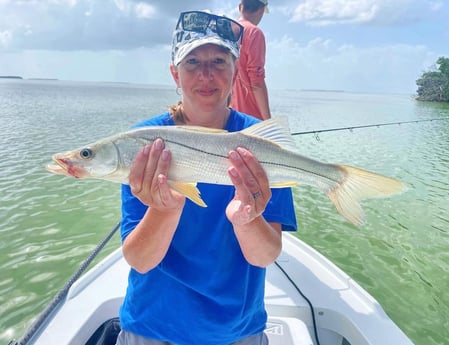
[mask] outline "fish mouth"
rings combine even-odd
[[[85,170],[81,167],[71,164],[70,160],[61,157],[53,156],[52,159],[57,164],[49,164],[46,166],[46,170],[52,173],[60,175],[68,176],[76,178],[82,178],[86,175]]]
[[[70,176],[66,170],[60,166],[58,165],[53,164],[49,164],[45,167],[47,171],[52,173],[55,174],[59,175]]]

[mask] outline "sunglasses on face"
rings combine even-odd
[[[177,26],[178,30],[180,28],[186,31],[190,31],[205,34],[207,27],[222,38],[236,43],[241,38],[243,31],[243,26],[231,19],[225,17],[219,16],[205,12],[197,11],[181,12]]]

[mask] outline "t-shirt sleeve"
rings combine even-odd
[[[291,188],[272,188],[272,197],[269,202],[263,214],[265,219],[269,222],[281,223],[283,231],[297,231],[297,224],[292,192]]]
[[[122,214],[121,227],[120,231],[122,244],[126,238],[129,234],[137,225],[143,217],[147,209],[147,206],[140,202],[138,198],[134,197],[132,193],[129,185],[122,184],[121,189],[121,198],[122,202],[121,209]]]
[[[248,56],[247,61],[247,71],[248,75],[251,85],[253,85],[264,81],[265,77],[265,61],[266,47],[265,38],[263,32],[257,28],[251,31],[250,35],[244,38],[250,41],[245,43],[248,44],[247,51]]]

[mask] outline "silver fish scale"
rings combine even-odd
[[[286,150],[268,140],[243,134],[239,132],[229,133],[212,133],[194,130],[179,129],[172,127],[150,127],[137,130],[135,138],[143,145],[151,143],[157,138],[163,138],[167,149],[172,152],[172,164],[167,178],[175,181],[192,182],[198,182],[231,185],[227,170],[229,166],[228,153],[238,147],[244,147],[251,151],[262,164],[266,171],[271,184],[286,182],[299,182],[329,189],[329,184],[334,185],[343,177],[337,166],[321,163],[307,158]]]
[[[142,147],[153,143],[156,138],[163,139],[167,148],[172,152],[172,161],[167,179],[177,182],[198,182],[231,185],[227,172],[230,163],[228,157],[229,152],[239,147],[246,148],[255,155],[264,168],[272,187],[280,187],[293,184],[298,182],[316,187],[326,193],[337,209],[344,217],[354,224],[359,225],[363,223],[363,211],[358,201],[367,198],[392,195],[406,189],[400,181],[353,167],[322,163],[295,153],[294,143],[289,141],[289,134],[276,120],[272,119],[260,123],[240,132],[231,133],[188,127],[163,126],[159,127],[143,127],[104,139],[87,147],[92,153],[91,157],[86,157],[75,150],[53,156],[59,167],[49,166],[50,172],[84,178],[97,178],[118,182],[127,183],[130,169],[136,155]]]

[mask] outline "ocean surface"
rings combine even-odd
[[[398,178],[407,184],[408,192],[390,198],[364,201],[366,224],[358,229],[341,218],[326,197],[314,189],[299,185],[294,191],[299,229],[298,236],[326,256],[357,281],[380,302],[387,313],[416,344],[449,344],[449,127],[449,104],[417,103],[411,95],[393,95],[335,92],[280,90],[270,90],[270,99],[273,116],[288,116],[292,133],[384,123],[416,121],[436,119],[432,121],[298,135],[294,136],[300,153],[324,161],[353,165]],[[102,181],[81,181],[48,173],[44,168],[53,153],[75,148],[127,129],[134,123],[166,111],[167,107],[179,100],[174,87],[164,87],[115,83],[81,83],[77,82],[0,79],[0,259],[0,343],[6,344],[13,338],[20,338],[30,323],[56,294],[100,241],[106,236],[120,218],[119,185]],[[102,258],[120,244],[116,235],[101,254]]]

